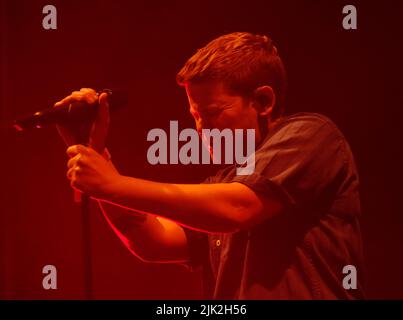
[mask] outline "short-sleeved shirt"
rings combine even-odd
[[[323,115],[311,113],[299,113],[282,118],[270,127],[268,133],[255,152],[255,171],[249,175],[236,175],[236,164],[226,167],[203,183],[228,183],[237,182],[246,185],[260,196],[276,199],[284,204],[282,212],[265,220],[258,225],[232,233],[212,234],[185,229],[190,250],[189,266],[193,269],[202,268],[204,296],[211,299],[346,299],[363,298],[362,280],[364,276],[361,238],[359,221],[360,215],[359,180],[352,152],[345,138],[333,122]]]

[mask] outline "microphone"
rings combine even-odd
[[[13,126],[15,130],[20,131],[36,128],[40,128],[54,124],[64,124],[89,120],[94,119],[96,115],[98,106],[98,101],[92,105],[85,102],[74,102],[66,106],[48,108],[37,112],[20,120],[15,120]],[[127,92],[119,89],[104,89],[97,92],[100,96],[101,93],[107,93],[110,110],[115,110],[127,104],[128,100]]]

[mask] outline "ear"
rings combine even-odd
[[[275,105],[276,99],[273,89],[269,86],[262,86],[257,88],[254,92],[254,101],[255,99],[258,114],[262,116],[270,116],[272,112]]]

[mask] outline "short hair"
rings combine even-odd
[[[220,81],[236,94],[247,97],[251,96],[256,88],[260,86],[267,85],[272,88],[276,97],[276,103],[272,113],[272,119],[280,117],[284,110],[284,101],[287,82],[285,69],[277,50],[272,41],[268,36],[262,35],[258,35],[245,32],[236,32],[221,36],[211,41],[204,47],[198,50],[185,64],[177,75],[176,79],[179,85],[185,85],[191,83],[214,81]]]

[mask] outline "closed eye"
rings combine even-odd
[[[216,116],[220,114],[224,111],[233,107],[230,104],[228,105],[217,107],[211,107],[206,110],[205,114],[209,116]]]
[[[215,116],[220,114],[223,110],[224,109],[218,108],[211,108],[207,109],[204,113],[205,115],[210,116]]]

